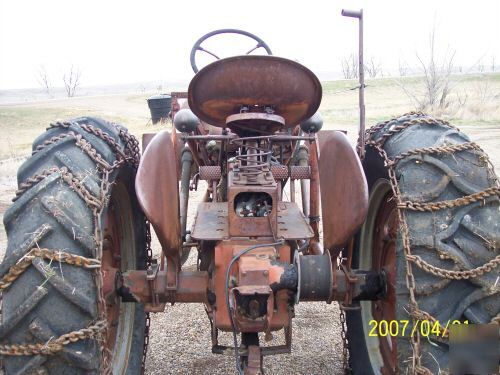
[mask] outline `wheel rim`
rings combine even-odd
[[[106,349],[111,353],[110,364],[113,374],[125,374],[128,364],[128,359],[132,344],[135,315],[135,303],[122,303],[115,292],[115,280],[117,273],[136,268],[135,243],[132,208],[128,192],[124,184],[118,181],[113,188],[105,220],[102,262],[103,286],[104,298],[106,303],[108,328],[106,340]]]
[[[375,182],[371,193],[367,218],[360,234],[360,265],[360,269],[383,270],[387,278],[387,293],[385,299],[378,301],[361,301],[361,315],[366,344],[371,366],[374,373],[393,374],[397,373],[397,337],[392,335],[373,337],[368,334],[374,328],[370,321],[374,320],[378,322],[385,321],[390,325],[390,321],[395,321],[396,292],[395,288],[396,278],[396,242],[398,229],[397,208],[389,181],[385,179],[380,179]]]

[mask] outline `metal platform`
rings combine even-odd
[[[219,240],[228,239],[228,202],[218,202],[214,203],[208,202],[199,203],[198,212],[193,226],[191,235],[193,239],[202,240]],[[277,237],[287,240],[292,240],[305,239],[313,237],[313,233],[305,218],[296,203],[290,202],[278,202],[278,213],[277,217],[278,225]]]

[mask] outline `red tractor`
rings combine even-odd
[[[203,36],[192,49],[191,62],[195,73],[187,92],[172,92],[171,115],[175,128],[145,138],[141,157],[138,142],[121,126],[88,116],[53,124],[33,143],[33,155],[18,169],[19,190],[4,218],[9,244],[0,271],[3,299],[0,349],[6,374],[86,374],[93,373],[138,374],[144,371],[150,312],[163,312],[169,303],[203,303],[212,326],[212,353],[234,353],[237,374],[263,374],[263,356],[291,352],[292,326],[296,303],[339,301],[344,335],[345,368],[355,374],[435,373],[449,367],[448,322],[487,323],[498,320],[499,212],[499,184],[485,152],[449,123],[421,113],[409,113],[362,131],[357,153],[343,131],[323,130],[318,109],[322,99],[322,83],[302,64],[273,55],[266,43],[252,34],[236,30],[219,30]],[[198,71],[195,60],[197,50],[210,53],[200,45],[206,38],[231,31],[254,39],[269,55],[245,55],[219,59]],[[187,229],[187,209],[192,191],[207,186],[192,227]],[[153,227],[162,249],[160,259],[152,259],[149,225]],[[182,269],[190,250],[199,253],[196,271]],[[224,347],[217,339],[219,331],[232,332],[234,344]],[[285,341],[278,345],[259,345],[282,331]],[[420,329],[428,324],[432,330],[429,335]]]

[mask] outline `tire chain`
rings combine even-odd
[[[395,134],[414,125],[442,125],[459,130],[445,121],[436,119],[419,112],[410,112],[399,117],[378,124],[367,130],[366,144],[375,148],[383,159],[388,172],[393,194],[396,199],[405,259],[406,271],[406,285],[409,292],[409,311],[415,325],[421,319],[438,322],[431,314],[419,309],[416,297],[416,285],[414,276],[412,272],[412,263],[432,274],[443,278],[458,279],[466,279],[480,276],[490,271],[500,264],[500,255],[481,266],[471,270],[457,271],[451,271],[434,266],[426,262],[418,256],[411,254],[409,230],[404,211],[410,209],[421,211],[432,211],[445,208],[452,208],[470,204],[479,200],[483,200],[491,196],[499,196],[498,180],[495,174],[491,161],[478,145],[470,142],[459,145],[423,148],[411,150],[401,154],[392,159],[389,158],[383,146],[388,139]],[[408,156],[437,153],[451,153],[465,150],[475,150],[481,153],[482,159],[486,161],[490,177],[495,183],[495,187],[488,188],[481,192],[453,200],[426,204],[415,202],[402,201],[402,195],[400,191],[395,169],[397,162]],[[412,369],[415,374],[431,375],[433,373],[421,364],[420,351],[420,336],[418,332],[410,338],[413,351]],[[391,122],[401,121],[401,117],[416,116],[390,128],[377,139],[373,139],[374,135],[385,127]],[[499,316],[493,318],[490,322],[500,324]],[[447,329],[443,328],[443,337],[448,338]]]
[[[141,374],[144,374],[145,370],[147,354],[149,343],[150,322],[151,323],[150,317],[150,313],[146,311],[146,316],[144,334],[144,341],[142,357],[142,365]],[[148,269],[152,264],[153,254],[151,246],[151,240],[150,223],[146,218],[145,225],[146,239],[147,261],[146,265]]]
[[[64,346],[83,339],[99,337],[100,333],[106,326],[106,320],[100,320],[95,323],[85,328],[64,334],[55,339],[45,343],[4,345],[0,345],[0,355],[6,355],[17,356],[36,355],[40,354],[47,355],[52,355],[62,350]],[[101,265],[99,260],[85,257],[62,251],[43,248],[33,248],[14,265],[9,270],[0,280],[0,291],[7,289],[32,263],[35,258],[52,260],[89,269],[98,269]],[[43,289],[43,286],[38,287]]]
[[[69,129],[72,124],[101,139],[111,147],[118,159],[111,165],[81,136],[71,131],[51,138],[40,145],[33,151],[33,155],[50,145],[68,137],[73,137],[77,146],[87,153],[90,158],[97,163],[99,169],[102,174],[100,194],[99,198],[92,195],[84,186],[81,181],[76,178],[65,168],[50,168],[38,174],[27,179],[20,184],[13,201],[19,199],[21,195],[34,185],[54,173],[60,173],[62,178],[92,209],[95,222],[94,238],[96,245],[95,258],[86,258],[57,250],[42,249],[34,248],[16,263],[0,281],[0,291],[6,289],[23,272],[28,268],[33,260],[37,257],[54,260],[95,270],[94,277],[97,289],[99,320],[88,327],[62,335],[58,338],[47,343],[0,345],[0,355],[32,355],[37,354],[48,355],[56,353],[63,349],[64,345],[88,338],[94,338],[104,344],[107,334],[106,305],[104,299],[102,274],[100,270],[100,261],[102,257],[101,226],[101,214],[107,203],[110,186],[109,179],[110,174],[125,163],[137,170],[140,159],[140,150],[138,140],[121,126],[113,123],[108,123],[117,129],[120,138],[124,143],[124,149],[119,145],[112,136],[98,128],[88,124],[80,124],[76,122],[63,122],[59,121],[50,124],[47,130],[55,128]],[[144,373],[146,356],[149,339],[149,330],[150,318],[147,312],[144,336],[144,349],[142,359],[142,373]],[[109,352],[101,343],[101,367],[104,374],[110,374],[111,370],[109,366]],[[149,222],[145,220],[147,258],[146,262],[147,266],[151,265],[152,255]]]
[[[339,314],[341,326],[341,338],[343,346],[342,351],[342,367],[345,375],[349,375],[353,372],[349,364],[349,346],[347,337],[347,333],[346,318],[345,313],[342,306],[339,302],[339,308],[340,314]]]
[[[468,205],[475,202],[481,201],[485,201],[486,198],[492,197],[496,197],[500,196],[500,188],[496,187],[491,187],[482,191],[461,197],[456,199],[436,202],[428,203],[424,203],[408,201],[400,201],[398,204],[398,208],[424,212],[431,212],[443,209],[449,208],[449,209],[458,207]]]

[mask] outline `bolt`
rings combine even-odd
[[[268,276],[269,274],[270,273],[266,270],[264,270],[263,273],[264,276]]]

